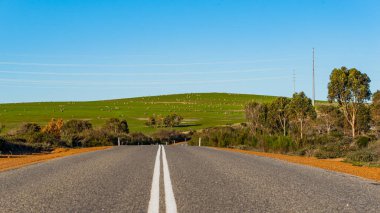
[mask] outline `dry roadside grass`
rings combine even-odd
[[[49,153],[39,154],[23,155],[5,156],[1,156],[0,161],[0,171],[3,171],[13,169],[32,164],[45,161],[56,158],[72,155],[81,153],[94,151],[107,149],[111,147],[107,146],[103,146],[105,147],[99,147],[81,148],[77,149],[59,148],[55,149],[53,152]]]
[[[380,168],[374,167],[362,167],[354,166],[348,163],[341,162],[334,159],[319,159],[312,157],[291,156],[282,154],[268,153],[253,151],[233,149],[227,148],[215,148],[217,149],[248,154],[278,159],[283,160],[294,163],[306,165],[320,168],[328,170],[340,172],[349,174],[369,179],[375,180],[380,182]]]

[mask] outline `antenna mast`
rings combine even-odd
[[[313,83],[313,87],[312,90],[313,88],[312,94],[313,92],[313,96],[312,103],[314,107],[315,105],[315,67],[314,69],[315,65],[315,61],[314,56],[315,58],[314,53],[314,47],[313,49],[313,65],[312,72],[313,70],[312,76],[313,74],[313,80],[312,85]]]

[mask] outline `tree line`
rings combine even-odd
[[[244,108],[246,121],[238,128],[229,127],[213,128],[207,129],[196,134],[190,143],[196,145],[200,136],[204,145],[228,147],[251,148],[265,151],[284,152],[290,152],[302,155],[315,156],[323,158],[336,157],[346,157],[360,161],[377,161],[380,157],[380,142],[376,141],[380,138],[380,90],[372,94],[370,90],[370,79],[367,75],[354,68],[341,67],[332,70],[328,86],[328,102],[318,102],[314,107],[311,99],[306,96],[304,92],[294,93],[291,98],[279,97],[270,103],[249,102]]]
[[[169,115],[164,116],[160,115],[156,115],[150,116],[147,120],[145,124],[150,127],[158,128],[169,127],[176,127],[180,125],[183,119],[184,118],[180,115],[174,113]]]

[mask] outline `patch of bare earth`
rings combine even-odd
[[[103,146],[105,147],[96,147],[82,148],[74,149],[62,148],[58,148],[53,151],[50,153],[37,154],[23,155],[16,155],[8,156],[10,155],[4,156],[5,155],[0,156],[0,171],[3,171],[17,168],[35,163],[41,162],[56,158],[72,155],[81,153],[94,151],[107,149],[111,147],[108,146]]]
[[[380,168],[376,167],[362,167],[354,166],[348,163],[342,162],[340,161],[344,159],[337,160],[327,159],[318,159],[313,157],[309,157],[293,156],[281,154],[252,151],[235,149],[227,148],[215,148],[217,149],[248,154],[278,159],[294,163],[306,165],[320,168],[328,170],[340,172],[349,174],[369,179],[375,180],[380,182]]]

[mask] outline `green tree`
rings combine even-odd
[[[129,129],[128,124],[126,120],[121,120],[117,118],[110,118],[110,119],[106,121],[105,125],[103,127],[104,130],[110,131],[116,134],[127,133],[129,133]]]
[[[338,107],[333,105],[320,105],[318,109],[318,119],[327,133],[328,135],[334,128],[343,127],[342,118],[344,119],[342,114]]]
[[[371,111],[369,106],[365,104],[360,104],[358,108],[357,117],[357,131],[363,133],[363,134],[367,133],[370,129],[371,127]]]
[[[167,115],[164,119],[164,123],[165,127],[174,127],[180,125],[181,121],[182,123],[183,118],[182,116],[175,114],[170,114],[172,115]]]
[[[369,100],[371,96],[370,85],[370,78],[365,74],[354,68],[348,69],[345,66],[340,68],[335,68],[332,72],[330,76],[330,81],[328,85],[328,98],[330,102],[334,101],[338,103],[341,108],[345,118],[351,127],[352,136],[353,138],[356,136],[357,128],[357,115],[360,104],[362,104]]]
[[[380,131],[380,92],[379,90],[373,94],[372,100],[371,111],[372,119],[374,123],[375,128],[379,133]]]
[[[249,102],[245,107],[245,113],[246,119],[248,122],[248,124],[252,132],[256,132],[259,126],[259,122],[260,110],[261,106],[260,103],[256,102]]]
[[[266,104],[261,104],[257,102],[249,102],[245,107],[245,113],[246,119],[251,130],[251,131],[255,133],[259,130],[264,130],[267,122],[268,110],[268,105]]]
[[[289,114],[292,119],[294,120],[298,127],[300,132],[300,138],[303,139],[305,122],[309,119],[315,119],[317,114],[316,113],[315,109],[312,104],[312,100],[306,96],[304,92],[299,92],[301,93],[294,93],[292,98],[290,102],[287,107],[287,110],[289,110]]]
[[[150,127],[155,127],[156,125],[156,120],[155,116],[152,116],[148,118],[145,124]]]
[[[290,103],[290,99],[285,97],[280,97],[276,99],[269,105],[268,112],[268,117],[272,127],[276,129],[282,129],[283,135],[286,136],[288,127],[289,125],[289,112],[287,109],[288,104]]]

